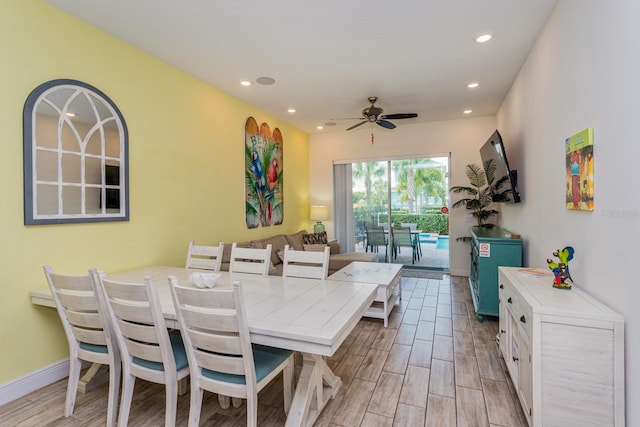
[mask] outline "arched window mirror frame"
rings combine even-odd
[[[57,79],[43,83],[33,90],[26,100],[23,114],[24,186],[24,225],[122,221],[129,221],[128,129],[125,120],[117,106],[106,94],[89,84],[71,79]],[[53,123],[48,131],[57,135],[46,135],[46,141],[38,141],[38,136],[42,139],[42,130],[38,131],[38,127],[45,120],[41,115],[46,110],[46,121]],[[73,108],[83,106],[82,118],[73,116]]]

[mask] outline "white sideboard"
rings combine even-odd
[[[537,276],[517,267],[499,267],[499,346],[529,425],[536,427],[569,426],[625,426],[624,353],[624,319],[619,315],[575,286],[570,290],[552,288],[553,275]]]

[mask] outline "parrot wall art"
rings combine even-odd
[[[280,131],[277,127],[271,132],[269,125],[263,122],[260,126],[253,117],[249,117],[245,124],[245,200],[246,222],[248,228],[281,224],[283,220],[283,177],[282,173],[283,165],[282,155],[283,151],[283,139]]]

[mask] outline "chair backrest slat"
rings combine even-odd
[[[149,306],[140,304],[138,299],[133,304],[131,301],[127,301],[120,299],[112,299],[111,302],[112,309],[117,316],[123,318],[127,319],[128,322],[132,322],[149,324],[153,324],[154,318]]]
[[[238,326],[237,319],[234,312],[230,311],[225,313],[216,314],[212,313],[205,313],[198,311],[185,310],[183,314],[186,320],[192,328],[199,328],[208,329],[212,321],[216,323],[216,329],[221,332],[234,333],[238,332]]]
[[[319,279],[325,279],[328,274],[330,251],[330,247],[326,246],[323,251],[304,251],[290,249],[289,245],[285,245],[284,251],[283,270],[283,277],[297,277]]]
[[[77,327],[86,328],[94,330],[102,330],[105,324],[104,320],[101,315],[97,312],[93,313],[85,311],[77,311],[67,310],[66,313],[67,318],[71,324]]]
[[[75,291],[68,292],[63,290],[58,292],[59,297],[66,309],[78,312],[84,312],[97,313],[99,303],[95,294],[91,291],[84,292],[80,294]]]
[[[107,345],[107,340],[105,335],[104,330],[79,328],[74,326],[73,328],[74,334],[76,338],[79,342],[90,344],[99,345]]]
[[[244,359],[240,357],[231,357],[199,351],[195,352],[197,362],[200,367],[203,368],[218,372],[235,375],[245,375]]]
[[[195,329],[191,329],[191,338],[193,346],[200,349],[211,352],[215,352],[232,355],[242,355],[239,337],[236,335],[231,335],[227,336],[223,335],[213,336],[209,334],[201,332]]]
[[[194,241],[190,241],[186,264],[186,268],[201,269],[219,271],[221,266],[224,247],[224,243],[220,242],[218,246],[196,245]]]
[[[235,272],[268,275],[270,266],[272,244],[268,244],[266,248],[262,249],[258,248],[241,248],[234,242],[232,247],[229,272]]]

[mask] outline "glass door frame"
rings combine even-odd
[[[449,174],[451,163],[451,153],[433,153],[429,154],[418,154],[402,156],[386,156],[370,158],[354,159],[346,159],[333,162],[335,174],[335,167],[339,165],[349,165],[350,172],[354,163],[377,162],[386,162],[387,198],[386,210],[387,216],[386,220],[387,230],[391,230],[392,218],[391,219],[392,203],[392,163],[396,161],[420,159],[447,158],[446,171]],[[351,247],[347,250],[355,250],[354,238],[355,228],[353,210],[351,207],[349,220],[350,228],[349,232],[351,236]],[[392,246],[391,233],[389,233],[389,238],[387,244],[387,263],[393,263],[392,256]],[[335,175],[334,176],[334,200],[336,208],[340,205],[337,202],[338,196],[335,183]],[[350,182],[348,195],[352,206],[353,187],[352,180]],[[447,209],[450,202],[447,187],[446,200],[446,205]],[[338,227],[338,222],[341,215],[335,215],[336,227]],[[441,267],[423,267],[429,269],[441,269]],[[413,267],[411,264],[402,264],[409,267]],[[413,266],[415,268],[422,268],[419,266]]]

